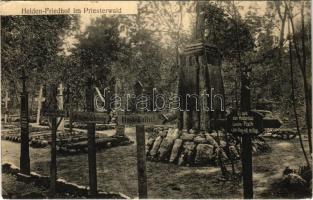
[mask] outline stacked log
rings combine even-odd
[[[157,161],[173,163],[178,165],[191,166],[200,166],[217,165],[219,157],[220,158],[227,163],[231,159],[236,160],[240,159],[240,145],[236,145],[232,144],[226,145],[225,137],[221,134],[217,134],[216,132],[209,133],[203,132],[196,134],[192,132],[182,131],[172,128],[155,128],[153,134],[149,134],[150,136],[147,141],[146,148],[147,159],[153,161]],[[270,148],[264,140],[255,138],[253,141],[254,153],[258,153],[268,151]]]

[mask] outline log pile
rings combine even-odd
[[[168,129],[159,127],[154,129],[154,132],[150,136],[146,144],[146,154],[148,160],[166,162],[187,166],[200,166],[217,165],[220,158],[223,162],[227,162],[231,159],[236,160],[240,159],[240,145],[232,143],[227,144],[223,133],[216,134],[216,132],[208,133],[203,132],[196,134],[192,132],[180,131],[177,129],[170,128]],[[260,153],[270,151],[270,147],[262,138],[258,137],[253,139],[253,153]]]

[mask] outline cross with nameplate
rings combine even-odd
[[[145,141],[145,125],[153,125],[164,124],[165,120],[164,116],[160,114],[156,113],[135,113],[131,114],[118,114],[118,125],[123,125],[136,126],[136,132],[137,154],[137,164],[138,186],[138,194],[140,199],[144,199],[148,198],[147,183],[146,164]],[[134,86],[135,95],[140,96],[143,91],[142,85],[138,80]]]
[[[108,123],[110,119],[110,116],[106,113],[95,112],[94,105],[94,101],[93,80],[91,76],[87,81],[86,84],[86,112],[72,112],[71,115],[71,120],[73,121],[85,123],[87,124],[88,146],[88,157],[89,179],[89,195],[94,198],[97,194],[97,179],[96,156],[96,143],[95,139],[96,127],[96,123]]]
[[[44,111],[44,116],[48,116],[51,123],[51,149],[50,176],[50,187],[49,191],[50,197],[54,197],[56,190],[57,171],[56,148],[56,137],[57,129],[60,123],[60,120],[62,120],[65,115],[65,113],[63,110],[59,110],[58,108],[57,97],[57,87],[55,84],[51,84],[48,93],[47,100]],[[58,121],[59,116],[61,119]]]

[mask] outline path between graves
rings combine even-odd
[[[150,198],[242,198],[242,184],[217,181],[221,171],[215,167],[185,167],[159,162],[147,162],[148,186],[148,193]],[[137,197],[136,147],[134,144],[127,146],[122,146],[97,152],[98,186],[101,190],[112,192],[121,192],[131,197]],[[302,157],[301,150],[298,140],[285,141],[273,140],[268,140],[273,150],[272,153],[257,156],[253,158],[254,170],[254,183],[255,197],[261,198],[266,190],[275,178],[281,177],[282,172],[287,165],[294,168],[305,161]],[[65,157],[58,157],[58,176],[75,183],[82,185],[88,185],[88,169],[87,154]],[[44,175],[49,175],[50,149],[48,148],[36,149],[30,148],[31,170]],[[7,141],[2,141],[2,162],[10,162],[19,167],[20,144]],[[126,134],[135,142],[135,130],[132,128],[126,128]],[[267,194],[266,198],[272,198]]]

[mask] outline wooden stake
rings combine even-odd
[[[88,141],[88,156],[89,174],[89,178],[90,196],[96,196],[97,194],[97,177],[96,156],[96,149],[95,132],[96,124],[94,123],[87,123]],[[91,78],[87,81],[86,94],[86,100],[87,112],[94,112],[94,98],[93,87],[93,83]]]

